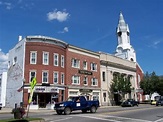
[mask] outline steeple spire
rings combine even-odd
[[[120,57],[124,59],[132,60],[132,61],[136,62],[136,56],[135,52],[133,48],[130,44],[130,33],[129,28],[124,19],[122,12],[120,12],[118,25],[117,28],[116,32],[117,34],[118,40],[118,44],[116,50],[115,56]]]
[[[120,12],[119,19],[118,27],[117,28],[117,32],[120,31],[127,31],[129,34],[129,29],[127,24],[125,22],[122,12]]]
[[[120,26],[121,25],[125,25],[125,22],[122,12],[120,12],[119,21]]]

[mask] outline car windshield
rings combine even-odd
[[[75,99],[75,97],[70,97],[66,100],[69,101],[74,101]]]

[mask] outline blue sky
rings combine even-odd
[[[94,51],[101,51],[106,52],[112,54],[115,52],[117,44],[116,29],[118,22],[119,14],[121,10],[125,20],[125,22],[129,25],[131,45],[133,46],[136,52],[137,57],[137,61],[142,68],[145,73],[148,71],[150,73],[155,71],[157,75],[163,75],[163,0],[0,0],[0,72],[5,71],[7,62],[8,54],[7,54],[10,49],[13,48],[18,41],[18,36],[21,35],[25,37],[29,35],[40,35],[47,36],[59,39],[64,41],[70,44],[83,48]]]

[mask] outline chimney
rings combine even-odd
[[[22,36],[19,36],[19,40],[17,41],[21,41],[22,40]]]

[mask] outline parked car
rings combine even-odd
[[[0,111],[2,108],[2,103],[0,103]]]
[[[138,106],[139,104],[139,102],[134,100],[135,99],[129,99],[125,100],[124,102],[122,102],[121,106],[124,107],[129,107]]]
[[[160,97],[160,99],[156,101],[156,106],[160,106],[159,105],[163,106],[163,98]]]
[[[156,103],[160,98],[162,96],[155,96],[153,101],[152,99],[151,101],[151,105],[156,105]]]
[[[92,112],[90,113],[95,113],[97,109],[99,106],[99,102],[98,100],[88,101],[87,101],[85,96],[77,96],[75,97],[70,97],[65,101],[58,103],[55,104],[54,110],[56,110],[56,113],[60,115],[61,114],[64,112],[65,115],[67,115],[71,113],[71,112],[76,110],[80,110],[84,113],[88,111]]]

